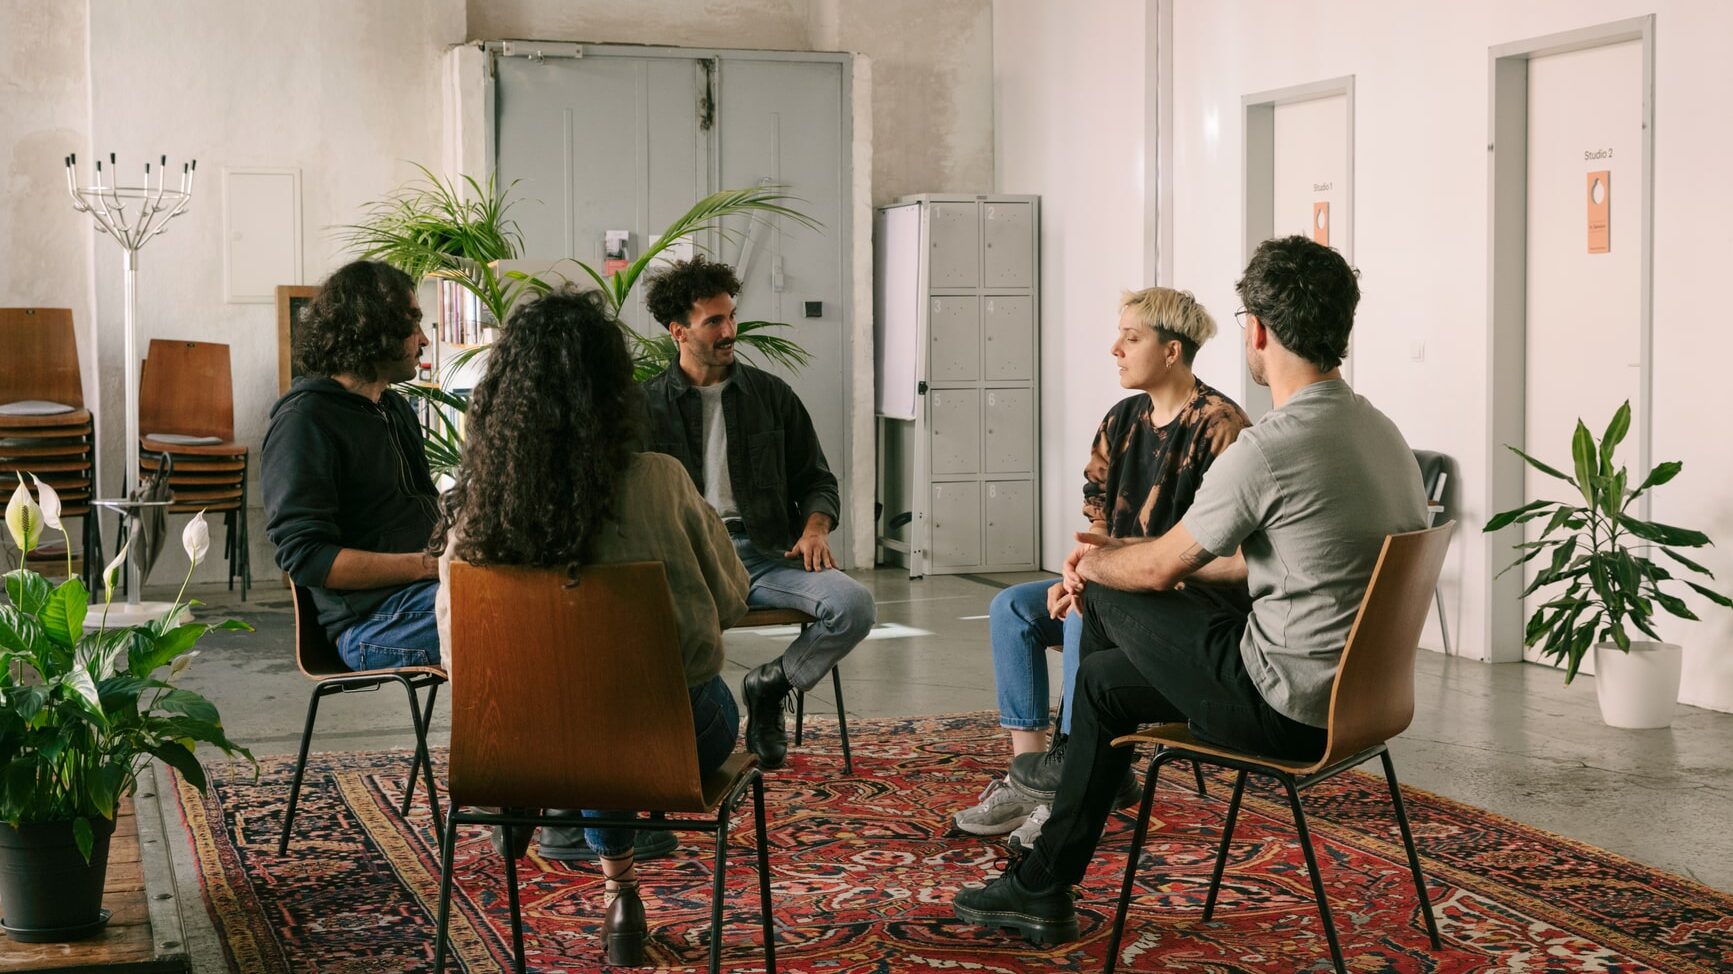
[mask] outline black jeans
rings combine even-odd
[[[1017,877],[1026,887],[1039,888],[1082,880],[1135,750],[1113,747],[1111,741],[1145,723],[1189,722],[1195,734],[1233,748],[1273,757],[1310,760],[1323,754],[1327,731],[1291,720],[1266,703],[1246,672],[1239,650],[1251,605],[1242,592],[1195,584],[1177,592],[1128,593],[1092,586],[1085,595],[1081,662],[1072,704],[1076,710],[1052,813],[1029,857],[1018,866]]]

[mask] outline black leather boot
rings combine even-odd
[[[644,962],[645,943],[647,938],[647,919],[636,881],[619,884],[614,899],[607,908],[602,930],[606,964],[612,966],[641,966]]]
[[[503,857],[521,859],[526,856],[531,839],[536,833],[537,827],[533,825],[492,825],[491,830],[491,843],[494,850]],[[497,809],[483,807],[483,811],[507,814],[535,814],[540,809],[514,808]]]
[[[748,717],[745,738],[747,748],[757,756],[764,769],[778,769],[786,762],[787,740],[783,711],[784,701],[792,690],[779,658],[749,671],[743,682],[743,693]]]

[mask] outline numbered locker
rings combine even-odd
[[[980,208],[975,202],[936,202],[931,204],[929,218],[929,286],[933,288],[970,288],[979,286],[981,255]]]
[[[970,482],[932,484],[932,534],[931,559],[935,567],[973,566],[982,564],[982,532],[981,483]]]
[[[982,204],[983,249],[984,271],[981,284],[986,287],[1031,287],[1033,277],[1033,220],[1031,204],[1022,202],[1001,202]]]
[[[931,335],[931,346],[929,362],[929,379],[933,382],[975,381],[979,378],[981,351],[981,301],[976,295],[962,296],[934,296],[930,298],[929,330]]]
[[[980,393],[972,389],[934,390],[930,392],[928,413],[931,448],[931,473],[935,475],[973,474],[979,471],[981,458]]]
[[[1027,564],[1035,561],[1035,494],[1032,481],[990,481],[985,484],[986,494],[983,503],[984,521],[984,563],[988,565],[1006,565]]]
[[[1033,390],[1026,388],[986,389],[983,399],[982,471],[986,473],[1033,473],[1035,460],[1035,406]]]
[[[981,299],[980,309],[983,363],[982,378],[988,381],[1032,380],[1034,371],[1034,352],[1033,301],[1029,296],[995,295]]]

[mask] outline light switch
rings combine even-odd
[[[1426,357],[1426,347],[1424,341],[1417,340],[1412,343],[1411,348],[1411,359],[1414,361],[1424,361]]]

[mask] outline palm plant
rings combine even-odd
[[[499,189],[491,175],[484,184],[467,175],[459,181],[444,179],[420,165],[421,179],[366,207],[361,223],[342,228],[344,242],[362,258],[382,260],[415,278],[451,281],[474,295],[488,316],[503,325],[513,306],[527,294],[547,292],[551,283],[520,271],[499,272],[494,262],[521,257],[523,235],[510,215],[512,186]],[[789,204],[797,201],[775,185],[713,192],[675,220],[633,262],[609,275],[577,259],[568,259],[594,282],[619,320],[637,283],[676,241],[691,240],[695,249],[703,250],[706,235],[737,244],[748,235],[731,221],[744,217],[747,224],[781,216],[812,230],[821,225]],[[425,385],[404,385],[400,391],[437,407],[424,411],[424,442],[435,474],[454,468],[462,443],[461,424],[455,417],[468,408],[464,397]],[[808,364],[810,356],[797,342],[770,332],[790,326],[781,322],[747,321],[738,324],[738,342],[744,359],[752,363],[756,358],[795,370]],[[669,335],[645,336],[621,321],[633,354],[634,376],[640,382],[662,371],[677,353]],[[481,350],[473,347],[453,356],[452,366],[460,365]]]

